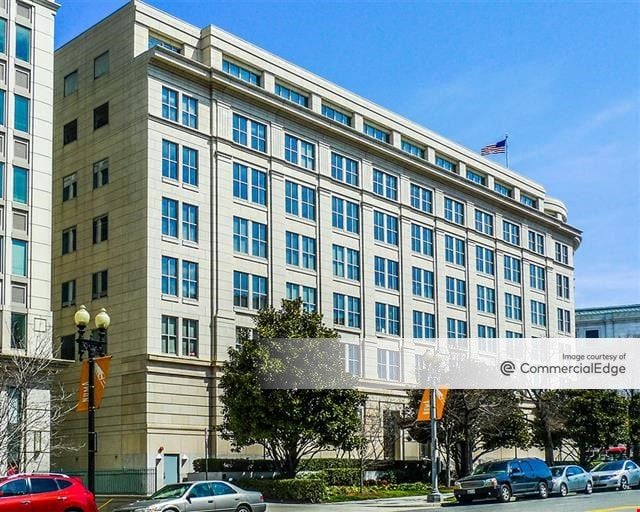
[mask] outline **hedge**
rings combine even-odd
[[[324,500],[327,495],[327,487],[325,481],[318,479],[283,479],[269,480],[244,479],[233,482],[244,489],[260,491],[266,499],[280,501],[289,501],[318,503]]]
[[[356,459],[321,458],[315,458],[313,459],[306,459],[301,461],[298,469],[301,471],[318,471],[330,469],[353,468],[360,468],[360,461]]]
[[[326,474],[326,481],[328,485],[335,486],[354,486],[360,484],[360,469],[354,468],[335,468],[324,470]]]
[[[207,471],[214,472],[226,472],[263,471],[271,472],[276,470],[274,462],[270,460],[260,459],[222,459],[210,458],[207,465],[207,459],[202,458],[193,460],[194,472],[203,472]]]

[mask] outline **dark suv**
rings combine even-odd
[[[547,498],[552,487],[552,474],[549,468],[542,460],[535,458],[517,458],[483,463],[477,466],[472,474],[456,481],[454,493],[457,500],[462,503],[468,503],[476,499],[495,497],[501,502],[508,502],[512,496],[531,494],[537,495],[541,498]]]

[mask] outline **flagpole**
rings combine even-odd
[[[508,149],[508,134],[506,134],[505,137],[505,152],[506,168],[509,168]]]

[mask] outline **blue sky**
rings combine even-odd
[[[567,203],[571,224],[584,231],[583,242],[576,255],[576,303],[578,307],[640,303],[640,58],[640,2],[575,2],[532,1],[522,2],[332,1],[148,0],[153,5],[201,27],[212,23],[474,150],[509,134],[511,168],[543,184],[549,194]],[[63,0],[57,19],[56,47],[62,44],[124,4],[124,0]],[[496,155],[495,160],[503,164],[502,155]]]

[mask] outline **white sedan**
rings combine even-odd
[[[618,461],[604,462],[595,466],[591,472],[593,479],[594,488],[614,488],[620,490],[627,490],[634,486],[640,486],[640,467],[634,462],[630,460],[622,460]]]

